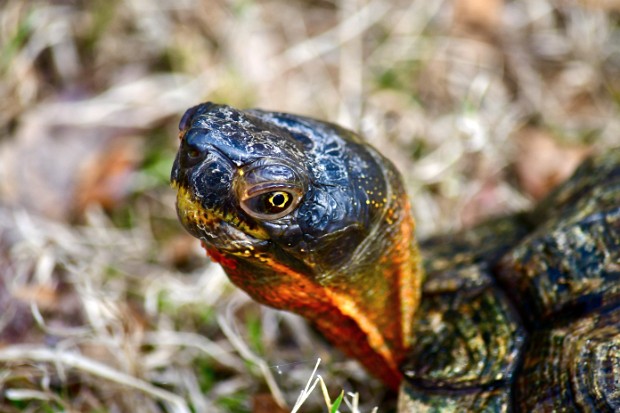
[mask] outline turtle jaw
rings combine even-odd
[[[268,244],[268,234],[260,227],[251,225],[239,219],[238,215],[218,208],[206,207],[194,196],[192,191],[183,186],[177,181],[173,181],[172,185],[177,191],[177,199],[176,206],[179,219],[188,232],[202,241],[203,245],[207,251],[219,250],[224,253],[238,255],[247,255],[250,251],[263,250]]]

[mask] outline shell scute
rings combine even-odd
[[[532,215],[539,219],[546,218],[536,230],[522,240],[501,260],[497,277],[519,307],[526,320],[534,327],[560,319],[575,319],[601,307],[617,305],[620,301],[620,155],[614,151],[602,156],[591,160],[553,194]]]
[[[522,369],[515,384],[515,400],[519,411],[535,412],[540,411],[551,411],[616,412],[620,411],[620,308],[593,313],[571,324],[564,326],[540,330],[534,333],[526,348]]]
[[[434,238],[421,244],[425,260],[427,275],[414,331],[415,344],[404,370],[406,380],[399,399],[400,412],[503,411],[534,412],[620,412],[620,151],[613,151],[587,161],[572,178],[560,187],[532,213],[501,218],[460,233]]]
[[[410,411],[423,411],[425,407],[433,411],[503,411],[500,407],[506,405],[511,393],[511,382],[519,361],[519,355],[525,339],[525,332],[512,305],[490,276],[486,264],[463,265],[464,257],[460,257],[458,267],[452,270],[430,273],[425,283],[422,302],[414,326],[413,335],[415,339],[409,358],[403,365],[403,371],[406,381],[401,399],[402,405],[410,404]]]

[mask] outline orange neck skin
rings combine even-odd
[[[384,218],[387,224],[367,243],[368,253],[361,249],[354,265],[323,278],[319,276],[312,277],[284,264],[274,261],[271,257],[251,252],[252,256],[237,254],[225,254],[203,244],[211,258],[222,265],[233,283],[244,290],[255,300],[269,306],[294,312],[310,320],[327,339],[349,356],[357,359],[374,375],[396,391],[403,377],[398,367],[410,349],[413,316],[419,302],[419,294],[422,277],[419,256],[413,237],[414,224],[409,212],[409,203],[405,197],[395,201]]]

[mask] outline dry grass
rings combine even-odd
[[[620,144],[620,6],[617,1],[465,0],[453,2],[358,0],[304,2],[239,0],[127,1],[37,1],[5,0],[0,9],[0,412],[187,412],[249,411],[267,394],[290,410],[308,383],[316,383],[313,369],[320,356],[319,370],[334,401],[341,390],[360,392],[342,404],[339,411],[390,411],[389,396],[353,362],[344,360],[297,317],[262,308],[231,287],[219,267],[208,264],[197,244],[176,223],[173,194],[166,181],[176,146],[176,123],[185,108],[205,100],[300,113],[335,121],[360,131],[402,170],[411,191],[420,236],[468,225],[494,214],[528,207],[534,198],[567,173],[559,164],[578,161],[584,154]],[[301,412],[324,411],[328,402],[316,388],[299,408]],[[546,170],[539,172],[538,152],[544,152]],[[276,409],[255,407],[256,412]]]

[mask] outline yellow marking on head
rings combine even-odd
[[[196,225],[200,228],[212,227],[223,221],[238,229],[246,234],[258,239],[267,239],[270,237],[265,230],[259,226],[252,227],[244,221],[240,220],[238,216],[229,211],[224,212],[219,210],[214,210],[206,209],[198,202],[190,191],[174,182],[173,186],[177,188],[177,207],[181,221],[185,224],[192,224]]]

